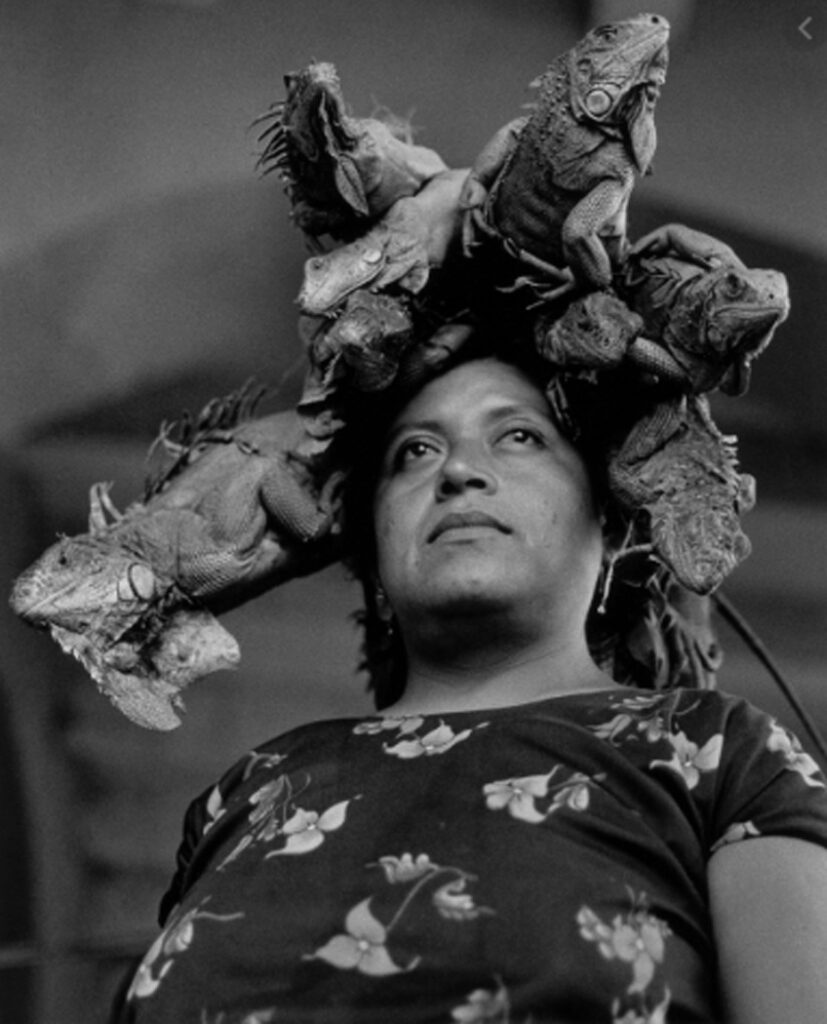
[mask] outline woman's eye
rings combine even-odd
[[[395,469],[401,469],[414,463],[421,459],[426,457],[435,451],[434,445],[427,441],[419,439],[412,439],[399,446],[394,454],[393,465]]]
[[[545,440],[541,432],[532,428],[522,427],[516,427],[510,429],[503,435],[503,439],[518,446],[535,446],[540,447],[544,446]]]

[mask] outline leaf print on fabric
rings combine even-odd
[[[387,930],[369,911],[369,898],[354,906],[348,914],[345,921],[346,934],[336,935],[307,959],[321,959],[340,969],[355,970],[368,975],[379,976],[391,975],[414,969],[420,960],[416,957],[405,969],[394,963],[385,946]]]
[[[821,775],[820,769],[816,761],[804,751],[798,739],[774,719],[771,722],[771,731],[766,746],[769,751],[781,753],[785,761],[785,768],[798,773],[807,785],[816,788],[824,788],[825,784]]]
[[[173,919],[155,940],[145,955],[133,978],[126,996],[127,1001],[146,998],[154,994],[174,964],[174,957],[188,951],[195,937],[195,922],[199,920],[209,920],[221,922],[234,920],[244,917],[243,912],[228,914],[214,914],[200,909],[210,900],[209,895],[195,908],[182,914],[175,913]]]
[[[713,853],[722,847],[748,838],[760,836],[761,834],[757,827],[749,820],[744,822],[737,822],[730,824],[726,830],[719,839],[714,842],[710,848],[710,853]]]
[[[277,754],[279,753],[265,754],[256,751],[252,751],[247,755],[248,759],[244,769],[243,776],[244,781],[248,780],[255,771],[270,769],[279,765],[285,760],[287,755]]]
[[[578,911],[576,919],[583,939],[596,943],[600,954],[607,960],[617,959],[631,965],[632,979],[627,989],[628,994],[643,993],[652,982],[657,966],[662,963],[665,950],[665,940],[672,932],[666,923],[647,911],[645,897],[632,898],[633,909],[625,915],[616,914],[610,925],[605,924],[592,909],[585,905]]]
[[[226,809],[223,804],[223,797],[217,784],[211,791],[205,807],[208,816],[208,820],[203,827],[202,835],[206,835],[221,817],[226,813]]]
[[[479,988],[469,994],[465,1003],[451,1010],[451,1019],[458,1024],[508,1024],[510,1008],[507,990],[500,980],[496,991]]]
[[[714,771],[719,767],[723,743],[723,733],[718,733],[713,736],[700,748],[681,731],[666,737],[673,748],[671,760],[654,760],[649,764],[650,769],[665,768],[672,770],[682,777],[690,790],[696,787],[700,780],[701,774]]]
[[[558,764],[552,767],[549,773],[495,781],[484,785],[483,790],[488,808],[492,810],[507,809],[512,817],[533,824],[538,824],[563,807],[580,812],[587,810],[590,802],[590,788],[605,779],[605,772],[591,777],[579,772],[574,772],[566,779],[551,786],[551,781],[562,766]],[[552,793],[551,802],[544,808],[537,803],[545,799]]]
[[[402,740],[391,746],[383,743],[383,749],[387,753],[403,759],[410,759],[422,756],[429,756],[440,755],[448,751],[455,745],[467,739],[472,733],[472,729],[465,729],[458,733],[454,732],[450,726],[443,722],[423,736],[414,735],[408,740]]]
[[[284,847],[267,854],[265,859],[281,855],[303,854],[314,850],[324,842],[326,833],[339,829],[345,823],[349,799],[333,805],[320,815],[316,812],[298,808],[281,829],[281,834],[288,837]]]

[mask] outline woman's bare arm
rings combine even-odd
[[[719,955],[720,977],[729,1024],[816,1024],[827,1020],[827,849],[798,839],[766,836],[730,844],[717,851],[709,862],[708,875],[713,926]]]

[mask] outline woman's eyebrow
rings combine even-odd
[[[434,433],[440,431],[443,427],[439,420],[432,419],[402,421],[390,429],[384,440],[384,445],[385,449],[389,448],[399,437],[407,433],[412,432],[422,431]]]
[[[492,408],[485,413],[484,418],[490,421],[496,421],[514,416],[523,415],[533,415],[541,419],[552,422],[550,411],[532,403],[527,402],[525,403],[499,405]]]

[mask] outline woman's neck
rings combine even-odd
[[[509,706],[572,693],[616,688],[620,686],[593,662],[583,639],[565,643],[542,643],[511,649],[500,641],[495,647],[478,646],[435,661],[420,652],[409,655],[409,668],[404,694],[387,712],[394,714],[433,714]]]

